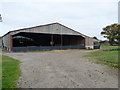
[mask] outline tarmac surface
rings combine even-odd
[[[116,69],[111,68],[105,65],[97,64],[87,58],[83,57],[85,55],[92,51],[90,50],[58,50],[54,51],[44,51],[38,52],[20,53],[3,53],[6,55],[17,59],[22,61],[20,68],[21,68],[22,74],[18,81],[19,83],[19,87],[24,88],[118,88],[118,70]]]

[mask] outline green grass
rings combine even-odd
[[[17,81],[16,81],[19,77],[21,73],[20,68],[19,66],[21,62],[20,61],[7,56],[2,56],[2,88],[17,88]]]
[[[119,47],[117,46],[111,46],[105,45],[101,45],[101,49],[117,49]]]
[[[90,52],[90,54],[84,57],[87,57],[92,58],[96,61],[95,62],[103,64],[116,68],[120,68],[120,64],[119,66],[118,61],[119,63],[118,58],[118,50],[113,51],[109,51],[109,50],[108,51],[102,50],[97,50],[99,51]],[[101,46],[102,49],[111,49],[115,49],[119,47],[117,46]]]

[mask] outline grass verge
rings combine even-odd
[[[103,45],[102,44],[101,49],[115,49],[119,47],[117,46],[113,46]]]
[[[17,83],[16,79],[17,81],[21,73],[20,68],[19,66],[21,62],[20,61],[7,56],[2,56],[2,88],[19,88],[17,87]]]
[[[94,51],[89,53],[89,55],[84,56],[87,57],[95,59],[95,62],[98,63],[103,64],[114,67],[115,68],[120,68],[120,64],[117,63],[119,63],[118,58],[118,50],[112,51],[107,50],[109,51],[99,50],[98,51]],[[114,49],[119,47],[116,46],[103,46],[100,48],[105,49]]]

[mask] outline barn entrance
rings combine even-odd
[[[84,44],[85,40],[82,36],[74,35],[66,35],[54,34],[50,34],[36,33],[32,33],[22,32],[17,34],[16,34],[12,36],[13,38],[13,51],[33,51],[46,50],[61,49],[77,49],[84,48],[85,44],[85,42]]]

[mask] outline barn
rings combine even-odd
[[[0,38],[1,45],[0,43],[0,45],[2,48],[11,52],[29,51],[49,50],[70,49],[78,49],[93,48],[94,46],[94,42],[93,38],[87,36],[82,34],[81,33],[74,30],[59,23],[52,23],[50,24],[43,25],[32,27],[27,28],[11,31],[10,31]]]

